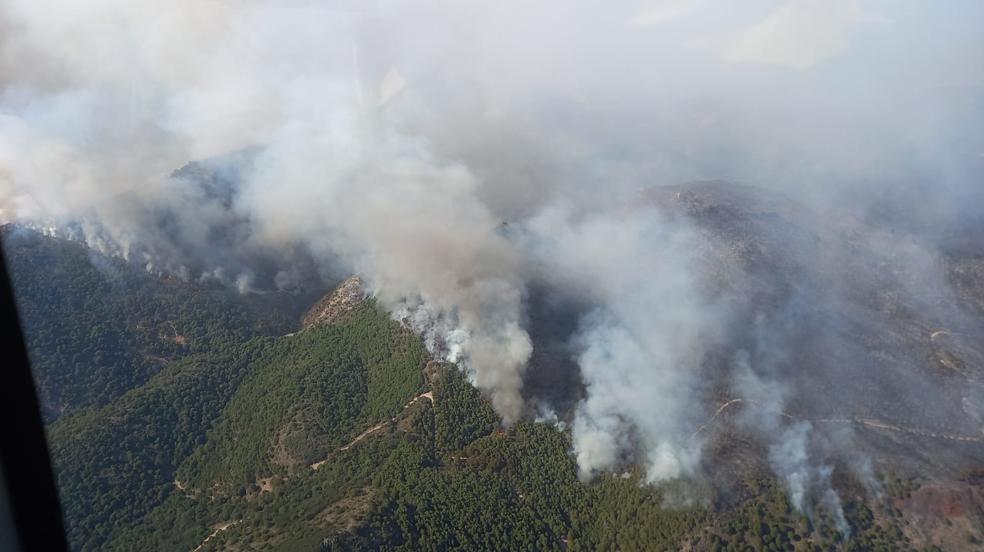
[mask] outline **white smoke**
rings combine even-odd
[[[696,399],[699,363],[728,318],[701,295],[695,255],[699,238],[688,224],[625,206],[639,187],[720,176],[778,188],[804,202],[871,207],[879,196],[920,175],[932,175],[933,193],[920,196],[920,210],[943,220],[979,182],[984,139],[979,121],[984,74],[980,5],[887,7],[875,2],[633,2],[617,7],[595,2],[388,2],[240,1],[6,0],[0,7],[0,221],[22,221],[78,236],[100,249],[188,279],[219,280],[247,292],[260,288],[260,272],[248,261],[261,253],[309,252],[322,272],[355,271],[386,308],[421,332],[430,350],[462,365],[508,424],[529,413],[521,392],[533,345],[525,327],[529,280],[567,290],[590,304],[573,344],[587,392],[573,419],[574,447],[582,477],[618,469],[640,450],[651,481],[691,474],[699,462],[700,441],[690,438],[704,411]],[[221,161],[240,172],[235,193],[218,199],[170,172],[188,162],[256,146],[248,162],[239,156]],[[774,465],[793,491],[825,476],[801,461],[802,428],[776,445]],[[303,277],[297,266],[277,266],[273,286],[292,286]],[[508,237],[503,221],[521,228],[522,239]]]
[[[522,374],[531,350],[529,338],[521,326],[523,289],[519,268],[520,254],[496,232],[498,222],[476,196],[478,180],[465,166],[435,158],[423,141],[388,130],[369,128],[359,114],[336,110],[284,129],[257,160],[255,170],[236,207],[253,217],[257,238],[271,244],[304,241],[323,258],[337,256],[364,278],[370,291],[390,310],[407,312],[412,325],[423,332],[436,351],[435,329],[440,333],[452,359],[470,370],[478,387],[490,393],[494,405],[506,423],[513,423],[522,412],[520,393]]]
[[[580,351],[577,360],[588,395],[577,408],[573,425],[574,446],[582,478],[615,469],[636,448],[643,450],[649,481],[670,479],[691,473],[699,456],[699,444],[688,439],[691,425],[701,408],[692,400],[700,359],[712,336],[716,310],[702,301],[698,293],[699,278],[691,255],[696,237],[684,222],[664,220],[655,210],[640,209],[615,220],[609,216],[577,219],[560,209],[546,212],[529,224],[533,237],[529,246],[542,274],[549,274],[552,282],[593,303],[595,309],[583,319],[576,343]]]
[[[819,493],[816,502],[823,505],[831,517],[839,533],[845,538],[850,537],[850,528],[846,520],[840,498],[831,486],[830,480],[833,468],[822,464],[818,465],[812,460],[808,449],[809,435],[813,428],[809,422],[799,422],[784,430],[781,436],[769,450],[769,461],[777,475],[785,481],[792,505],[799,511],[805,512],[812,517],[814,501],[808,500],[810,493]]]

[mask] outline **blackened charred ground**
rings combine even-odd
[[[700,239],[699,259],[705,294],[727,301],[731,308],[724,341],[705,357],[702,367],[707,394],[703,398],[709,419],[727,400],[740,399],[723,411],[705,430],[723,440],[744,433],[755,435],[759,425],[787,426],[800,420],[812,423],[817,448],[834,462],[848,454],[931,474],[954,474],[984,460],[984,430],[981,401],[984,396],[984,326],[980,308],[984,292],[981,252],[966,247],[944,253],[933,242],[868,225],[855,218],[813,211],[768,191],[722,182],[700,182],[641,192],[635,209],[654,207],[667,216],[685,217],[695,223]],[[743,364],[754,374],[764,396],[752,397],[735,380]],[[734,446],[711,446],[712,457]],[[759,433],[758,441],[773,438]]]
[[[849,465],[868,461],[926,475],[948,477],[984,461],[984,251],[972,248],[973,240],[962,239],[959,247],[946,247],[940,233],[922,237],[897,230],[882,217],[873,225],[848,214],[814,210],[767,190],[715,180],[649,189],[639,192],[630,210],[655,209],[662,218],[688,220],[699,235],[698,270],[706,297],[729,305],[719,341],[710,344],[701,364],[700,402],[708,420],[699,431],[706,438],[705,463],[710,477],[720,462],[763,463],[764,447],[779,437],[769,434],[803,420],[812,424],[814,452],[834,464]],[[528,326],[535,345],[524,389],[533,409],[548,405],[566,420],[585,393],[575,360],[578,321],[592,306],[545,285],[530,289]],[[746,368],[754,375],[756,390],[739,381]]]
[[[696,228],[699,238],[698,269],[707,298],[728,304],[721,341],[710,344],[702,364],[703,396],[697,397],[709,419],[721,405],[744,395],[735,385],[736,368],[742,363],[781,396],[748,398],[729,407],[704,431],[738,430],[724,422],[739,414],[746,425],[753,409],[784,422],[809,419],[817,431],[847,435],[853,446],[871,447],[870,454],[948,470],[984,456],[982,446],[984,414],[984,250],[979,249],[983,233],[970,217],[959,217],[960,227],[924,229],[898,220],[905,212],[881,213],[867,222],[848,214],[811,209],[777,193],[719,180],[641,190],[628,209],[656,209],[663,217],[683,219]],[[565,419],[586,393],[575,359],[578,322],[593,306],[545,283],[531,283],[528,292],[528,328],[535,345],[523,389],[532,411],[552,409]],[[239,172],[256,153],[252,150],[206,162],[189,164],[174,174],[236,221],[213,234],[215,244],[250,243],[232,234],[250,232],[248,220],[237,218],[234,208]],[[291,285],[321,279],[304,252],[252,252],[246,260],[258,288],[273,287],[278,267],[291,266]],[[231,252],[242,263],[238,247],[208,247]]]
[[[534,410],[551,410],[562,416],[573,412],[578,402],[584,398],[585,389],[576,361],[576,349],[573,342],[579,328],[578,321],[590,307],[583,300],[553,290],[546,286],[537,286],[530,290],[527,304],[529,309],[527,325],[534,347],[523,385],[524,397]]]

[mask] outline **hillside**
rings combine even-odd
[[[455,366],[429,360],[420,339],[363,296],[358,280],[349,279],[318,301],[289,296],[244,297],[221,288],[158,278],[65,241],[7,228],[5,238],[42,394],[69,405],[50,412],[49,437],[72,546],[80,550],[679,550],[933,550],[972,550],[983,542],[981,472],[972,468],[978,445],[864,424],[931,429],[923,413],[881,408],[877,416],[851,410],[853,401],[790,401],[789,415],[815,420],[826,413],[811,410],[823,405],[856,426],[866,448],[878,461],[873,470],[877,493],[840,464],[832,471],[851,536],[845,538],[825,508],[809,517],[792,506],[784,485],[768,468],[760,439],[734,422],[757,405],[727,395],[727,389],[710,386],[706,475],[659,485],[647,484],[643,467],[628,459],[625,473],[604,475],[587,484],[578,479],[569,427],[554,420],[526,421],[504,430],[490,406]],[[722,289],[807,270],[772,264],[773,255],[795,260],[782,243],[791,233],[763,248],[758,223],[776,224],[776,204],[748,212],[706,186],[686,194],[670,190],[670,207],[686,206],[697,220],[704,216],[708,248],[725,243],[732,256],[718,255]],[[917,318],[879,319],[870,311],[861,311],[871,336]],[[930,340],[966,365],[972,365],[973,344]],[[765,281],[757,305],[782,305],[781,287]],[[532,312],[542,340],[557,331],[540,309]],[[826,372],[816,370],[804,389],[824,388]],[[546,348],[533,362],[561,364]],[[723,368],[709,361],[704,367],[710,382]],[[926,349],[924,358],[938,362],[943,350]],[[748,282],[743,275],[757,267],[768,267]],[[931,420],[957,415],[943,408]],[[977,289],[971,274],[964,285]],[[951,425],[948,431],[973,431]]]
[[[907,468],[908,472],[946,477],[979,467],[984,450],[984,423],[979,412],[984,402],[984,320],[978,306],[984,294],[984,279],[980,279],[980,250],[942,254],[913,236],[875,227],[850,216],[814,210],[764,190],[722,182],[697,182],[686,185],[652,189],[640,197],[642,204],[692,220],[699,237],[698,251],[707,294],[727,300],[737,319],[755,322],[730,326],[716,351],[702,362],[702,376],[710,392],[703,399],[714,409],[737,397],[718,422],[741,417],[734,411],[779,408],[784,419],[809,423],[830,436],[849,425],[853,446],[875,461]],[[754,398],[734,382],[734,364],[751,364],[762,388]],[[784,396],[768,396],[767,382],[781,383]]]
[[[263,335],[281,335],[295,327],[301,311],[311,299],[307,294],[276,294],[247,297],[218,284],[187,282],[174,277],[160,278],[147,273],[142,266],[102,255],[76,242],[47,237],[29,229],[10,225],[0,228],[9,269],[46,420],[51,421],[82,408],[103,405],[145,382],[172,362],[193,354],[220,349]]]
[[[265,481],[280,480],[323,457],[368,425],[397,414],[422,384],[423,349],[370,304],[365,304],[345,325],[316,327],[290,337],[253,339],[222,351],[192,355],[164,369],[147,382],[104,407],[64,417],[50,426],[52,449],[72,541],[82,549],[101,547],[117,529],[131,525],[175,492],[190,495],[239,497],[256,494]]]

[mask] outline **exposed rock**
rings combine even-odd
[[[361,304],[365,297],[361,279],[357,276],[352,276],[343,281],[330,293],[326,295],[308,310],[302,320],[303,327],[307,328],[315,325],[336,323],[344,319]]]
[[[350,532],[356,529],[371,507],[376,491],[368,486],[357,494],[340,499],[326,508],[316,516],[315,522],[318,526],[335,528],[339,532]]]
[[[439,377],[440,373],[440,369],[441,363],[435,360],[429,360],[426,364],[423,370],[425,376],[427,381],[428,385],[432,385],[436,382]]]
[[[893,500],[893,506],[900,511],[904,520],[904,532],[914,545],[923,547],[936,546],[944,550],[980,550],[980,544],[984,538],[978,520],[984,508],[984,497],[980,488],[953,483],[935,483],[924,485],[909,495]]]

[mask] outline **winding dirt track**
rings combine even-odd
[[[433,404],[434,399],[432,390],[417,396],[410,400],[403,408],[402,412],[389,419],[379,423],[362,432],[350,442],[337,449],[335,453],[347,450],[349,449],[365,438],[379,430],[396,421],[403,412],[421,399],[425,398],[430,400]],[[308,466],[312,469],[317,470],[332,457],[330,455],[326,458]]]
[[[400,413],[393,417],[377,424],[362,432],[350,442],[336,450],[335,453],[347,450],[352,447],[365,438],[379,430],[394,422],[410,407],[421,399],[429,399],[433,404],[434,400],[433,391],[428,391],[417,396],[410,400],[403,408]],[[205,538],[203,542],[196,547],[192,552],[197,552],[201,549],[212,539],[220,533],[241,522],[243,520],[237,520],[228,522],[218,525],[214,531]],[[317,470],[332,457],[330,456],[309,466],[312,469]],[[184,494],[188,495],[185,486],[175,478],[174,484],[177,489]]]
[[[210,540],[216,536],[223,531],[241,522],[243,520],[237,520],[235,521],[227,522],[218,526],[211,534],[207,536],[201,544],[195,548],[192,552],[197,552]]]
[[[720,406],[710,418],[691,435],[690,439],[694,438],[714,423],[721,413],[736,404],[746,403],[764,408],[791,420],[802,420],[824,424],[830,423],[859,425],[871,428],[914,435],[924,437],[964,442],[984,442],[984,436],[976,436],[934,432],[919,428],[913,428],[888,424],[875,419],[857,417],[845,418],[799,418],[784,412],[771,410],[755,401],[741,398],[735,398],[727,401]]]

